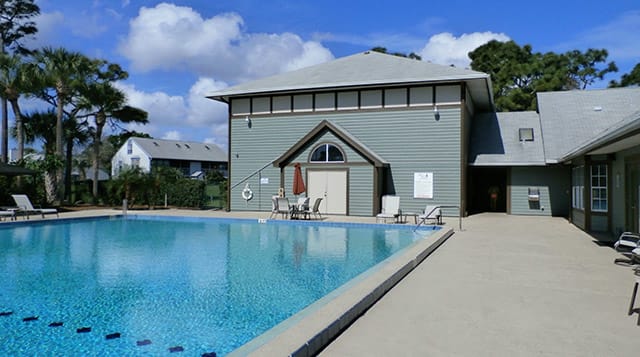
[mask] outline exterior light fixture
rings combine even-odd
[[[245,119],[246,124],[247,122],[247,127],[250,128],[252,127],[252,122],[250,118],[248,117],[250,116],[246,116]]]
[[[433,111],[435,120],[438,121],[440,120],[440,113],[437,107],[437,106],[434,105],[434,107]]]

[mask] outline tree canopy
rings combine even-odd
[[[610,88],[620,87],[635,86],[640,86],[640,63],[638,63],[632,70],[630,73],[622,75],[619,83],[618,81],[612,80],[609,85]]]
[[[38,30],[35,23],[32,19],[40,14],[40,9],[34,0],[0,0],[0,53],[5,54],[8,50],[14,53],[25,54],[31,52],[23,46],[21,40],[26,36],[34,35]],[[0,144],[1,160],[6,163],[8,156],[8,123],[7,100],[5,94],[0,94],[1,129],[2,129]]]
[[[513,111],[536,110],[536,93],[540,92],[579,89],[585,89],[603,78],[607,74],[618,70],[614,62],[607,62],[608,52],[604,49],[589,49],[585,52],[575,50],[560,54],[552,52],[544,53],[534,52],[530,45],[521,46],[513,41],[503,42],[493,40],[469,53],[472,69],[487,73],[491,76],[494,92],[494,101],[498,111]]]

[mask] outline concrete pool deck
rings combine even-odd
[[[637,314],[627,316],[634,279],[631,269],[613,264],[613,260],[620,255],[611,248],[600,246],[588,235],[561,218],[510,216],[503,214],[481,214],[464,219],[464,231],[457,232],[323,351],[320,356],[635,356],[640,353],[640,326],[636,326]]]
[[[616,265],[612,261],[619,256],[613,249],[596,244],[592,237],[561,218],[510,216],[503,214],[482,214],[464,218],[462,231],[457,230],[457,219],[446,220],[446,227],[454,227],[456,233],[420,264],[321,352],[321,356],[397,356],[500,356],[504,355],[583,356],[636,356],[640,348],[640,326],[636,326],[638,314],[627,315],[634,278],[630,268]],[[236,212],[171,210],[130,211],[131,214],[177,215],[211,217],[267,218],[270,214],[262,212]],[[120,210],[92,210],[62,213],[60,218],[120,214]],[[328,221],[375,223],[374,217],[328,217]]]

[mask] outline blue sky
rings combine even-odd
[[[368,1],[203,0],[165,2],[126,0],[36,0],[41,9],[41,16],[36,20],[40,33],[28,44],[33,47],[60,46],[120,64],[130,73],[129,79],[118,84],[127,94],[130,104],[149,111],[150,124],[132,129],[149,133],[155,137],[216,143],[227,149],[227,106],[204,98],[208,93],[249,80],[331,60],[379,46],[387,47],[390,51],[415,52],[432,62],[466,67],[470,63],[465,54],[491,39],[516,41],[520,45],[531,44],[535,52],[562,52],[575,49],[607,48],[610,60],[615,61],[621,71],[597,87],[606,86],[606,82],[630,71],[640,60],[640,4],[635,0],[619,0],[607,2],[576,2],[539,0],[534,2],[506,1],[426,1],[400,0],[385,2]],[[22,106],[28,111],[43,107],[39,103],[27,102]]]

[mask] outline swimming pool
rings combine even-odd
[[[427,234],[427,230],[415,233],[408,227],[399,226],[273,221],[261,224],[254,220],[185,218],[130,216],[126,218],[106,218],[12,224],[0,227],[0,281],[4,282],[0,295],[0,334],[5,342],[0,345],[0,355],[115,355],[160,354],[174,351],[189,355],[199,355],[209,352],[225,355]]]

